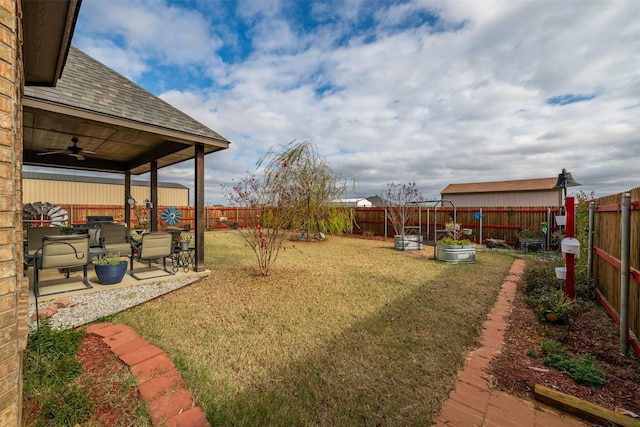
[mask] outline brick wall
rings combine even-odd
[[[17,18],[20,14],[21,0],[0,0],[0,426],[21,425],[22,391],[22,355],[26,343],[27,329],[28,280],[23,276],[22,267],[21,181],[22,167],[22,108],[21,103],[24,78],[21,53],[21,23]]]

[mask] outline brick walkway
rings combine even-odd
[[[480,346],[468,355],[465,365],[459,373],[456,383],[435,423],[436,427],[453,426],[489,426],[502,427],[508,426],[529,427],[551,427],[584,426],[590,425],[575,419],[553,411],[529,400],[522,400],[492,388],[490,375],[485,372],[493,357],[500,353],[507,325],[506,319],[510,312],[515,299],[518,284],[522,279],[525,262],[520,259],[514,262],[502,286],[497,301],[484,324],[479,338]]]
[[[86,332],[102,337],[104,341],[119,358],[128,365],[137,382],[139,391],[146,404],[148,412],[154,426],[173,427],[201,427],[210,426],[203,411],[195,405],[192,394],[184,388],[184,382],[180,374],[166,354],[162,349],[149,343],[141,337],[129,326],[106,322],[90,325]]]

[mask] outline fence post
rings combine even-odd
[[[620,353],[625,356],[628,351],[628,333],[629,327],[628,323],[629,311],[629,285],[630,267],[629,263],[630,253],[630,203],[631,195],[625,192],[622,197],[621,232],[621,263],[620,272],[621,276],[620,289],[620,321],[619,344]]]
[[[565,287],[565,295],[573,301],[575,298],[575,255],[572,253],[565,253],[566,274]],[[566,237],[571,238],[575,237],[575,206],[573,197],[565,197],[566,211]]]
[[[588,248],[587,257],[587,279],[590,284],[593,279],[593,244],[594,228],[595,206],[595,202],[591,201],[589,207],[588,232]]]

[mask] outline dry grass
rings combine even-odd
[[[206,233],[206,263],[213,273],[209,279],[118,315],[115,320],[131,325],[142,335],[168,352],[213,425],[429,425],[441,407],[480,325],[491,307],[513,259],[507,255],[478,251],[476,264],[448,265],[394,250],[392,242],[335,237],[321,243],[289,242],[268,277],[258,276],[254,255],[234,231]]]

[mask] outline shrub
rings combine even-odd
[[[582,355],[578,358],[573,357],[573,355],[559,343],[546,340],[541,345],[541,349],[545,355],[543,362],[546,366],[552,367],[568,375],[578,383],[593,386],[600,386],[605,383],[605,379],[600,369],[596,366],[594,357],[589,354]]]
[[[586,299],[579,292],[575,300],[568,299],[564,293],[563,286],[564,282],[555,277],[555,267],[562,265],[560,260],[532,260],[527,265],[524,275],[524,285],[523,290],[525,295],[523,300],[534,312],[540,320],[545,320],[545,314],[549,311],[555,312],[561,324],[569,321],[574,317],[586,306],[590,304],[590,300]],[[581,283],[586,280],[584,277],[580,280],[576,274],[576,283]],[[577,284],[576,289],[580,288]]]
[[[94,258],[91,262],[95,265],[104,266],[108,266],[119,265],[123,261],[118,253],[108,253],[107,254]]]
[[[449,237],[446,237],[438,241],[439,246],[440,245],[450,245],[467,246],[471,245],[471,241],[467,240],[468,239],[457,240],[453,238]]]

